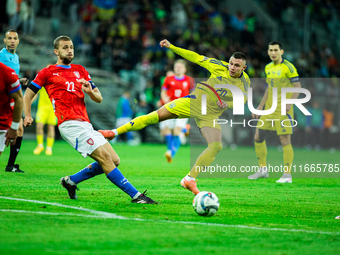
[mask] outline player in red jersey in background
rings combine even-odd
[[[164,81],[161,92],[161,99],[162,105],[166,104],[176,99],[189,95],[190,91],[194,86],[194,82],[193,78],[185,75],[186,71],[186,62],[181,59],[174,62],[174,75],[167,76]],[[187,119],[169,119],[160,123],[161,135],[165,136],[165,140],[167,145],[167,150],[165,156],[168,162],[171,163],[173,158],[177,152],[181,144],[180,135],[185,128],[187,123]]]
[[[43,87],[45,88],[53,105],[58,122],[58,126],[61,136],[84,157],[90,156],[96,161],[75,174],[61,178],[61,185],[66,188],[71,199],[77,199],[76,191],[78,183],[98,175],[105,173],[109,180],[132,198],[131,202],[136,203],[143,203],[154,204],[156,202],[138,191],[122,174],[117,167],[120,162],[119,156],[101,134],[93,129],[88,117],[85,105],[84,96],[84,92],[89,95],[93,101],[100,103],[103,99],[99,90],[91,80],[90,76],[83,66],[80,65],[70,64],[74,57],[74,51],[73,44],[70,38],[66,36],[59,36],[54,41],[54,53],[58,56],[58,60],[55,65],[51,65],[41,70],[26,91],[24,99],[25,105],[25,115],[24,126],[30,126],[34,120],[31,116],[31,106],[32,100],[36,93]]]
[[[5,147],[5,146],[12,145],[16,143],[17,131],[19,127],[19,123],[22,115],[23,107],[23,97],[21,89],[20,81],[17,75],[13,69],[1,63],[0,64],[0,156]],[[15,101],[14,109],[12,109],[10,105],[11,99]]]

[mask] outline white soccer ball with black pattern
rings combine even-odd
[[[193,207],[196,213],[201,216],[205,216],[209,217],[214,215],[218,211],[220,204],[218,198],[214,193],[206,191],[202,191],[196,195],[193,201]]]

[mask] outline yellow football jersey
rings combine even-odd
[[[207,112],[213,115],[220,116],[225,109],[218,107],[216,103],[218,100],[216,96],[212,91],[201,83],[205,83],[209,85],[214,88],[219,95],[222,100],[228,103],[228,109],[233,108],[233,97],[232,93],[229,89],[217,88],[216,87],[217,84],[227,84],[236,86],[243,92],[244,98],[244,104],[247,100],[248,94],[248,89],[250,85],[250,80],[247,74],[243,72],[240,77],[236,78],[231,77],[229,73],[229,65],[227,62],[218,60],[213,58],[209,58],[198,54],[192,51],[187,50],[171,45],[170,48],[172,51],[186,59],[203,67],[207,69],[211,74],[208,80],[203,82],[198,82],[195,89],[191,94],[192,96],[200,101],[202,94],[207,94]]]
[[[46,91],[44,87],[43,88],[39,90],[39,95],[38,108],[40,108],[44,107],[49,108],[53,111],[53,109],[52,104]]]
[[[270,109],[272,105],[273,93],[273,87],[277,87],[277,96],[278,102],[276,110],[273,114],[281,114],[281,88],[294,87],[292,84],[299,81],[299,76],[295,66],[288,61],[283,59],[281,63],[276,65],[272,62],[265,66],[265,70],[266,76],[266,81],[268,85],[268,98],[266,102],[265,109]],[[291,98],[293,93],[287,93],[286,98]]]

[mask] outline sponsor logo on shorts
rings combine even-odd
[[[87,143],[90,145],[94,145],[94,142],[92,138],[91,138],[87,140]]]

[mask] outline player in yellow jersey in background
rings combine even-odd
[[[268,54],[272,62],[265,66],[266,80],[268,86],[262,99],[257,109],[262,111],[264,106],[266,110],[271,108],[273,99],[273,88],[277,88],[277,107],[274,113],[267,115],[262,115],[259,120],[255,133],[255,150],[258,161],[260,167],[259,171],[252,175],[248,176],[248,179],[253,179],[266,178],[269,176],[266,159],[267,153],[267,148],[265,140],[266,135],[271,131],[276,131],[277,134],[283,147],[283,152],[284,172],[281,178],[275,182],[280,183],[292,183],[291,168],[293,162],[294,154],[291,142],[291,136],[293,133],[293,128],[288,126],[293,126],[292,121],[294,117],[293,109],[292,105],[287,105],[286,111],[286,115],[281,115],[281,88],[293,87],[297,88],[301,88],[298,74],[295,66],[288,61],[282,58],[284,51],[280,42],[274,41],[269,43],[268,48]],[[299,93],[287,93],[287,99],[296,99],[299,95]],[[276,121],[265,121],[272,119]]]
[[[57,121],[52,104],[46,91],[44,87],[39,91],[39,95],[38,108],[36,118],[36,131],[37,147],[34,149],[33,154],[38,155],[44,151],[44,147],[43,143],[44,137],[44,126],[46,123],[48,127],[47,132],[47,144],[45,152],[46,155],[52,155],[52,148],[54,143],[55,135],[55,128]]]
[[[217,155],[222,148],[222,134],[220,125],[214,125],[214,119],[218,119],[221,114],[227,109],[233,108],[233,97],[231,91],[227,89],[215,89],[217,84],[231,84],[238,87],[243,93],[245,103],[247,99],[247,92],[250,85],[250,80],[248,76],[244,71],[246,68],[246,59],[244,53],[236,52],[229,58],[229,63],[212,58],[205,57],[194,52],[171,45],[169,41],[165,39],[160,42],[160,46],[168,48],[182,57],[207,69],[211,74],[210,78],[206,81],[201,83],[197,83],[196,87],[193,93],[185,97],[180,98],[168,103],[159,109],[147,115],[140,116],[134,119],[130,122],[113,130],[99,130],[106,138],[111,139],[118,135],[131,131],[140,130],[148,125],[157,123],[168,119],[181,118],[194,118],[200,130],[202,135],[209,145],[199,156],[189,174],[184,177],[181,182],[181,186],[189,190],[195,194],[199,193],[196,183],[196,179],[202,168],[211,165]],[[207,95],[207,114],[203,116],[201,112],[202,106],[201,95]],[[217,91],[222,101],[220,102],[214,93],[204,83],[210,86]]]

